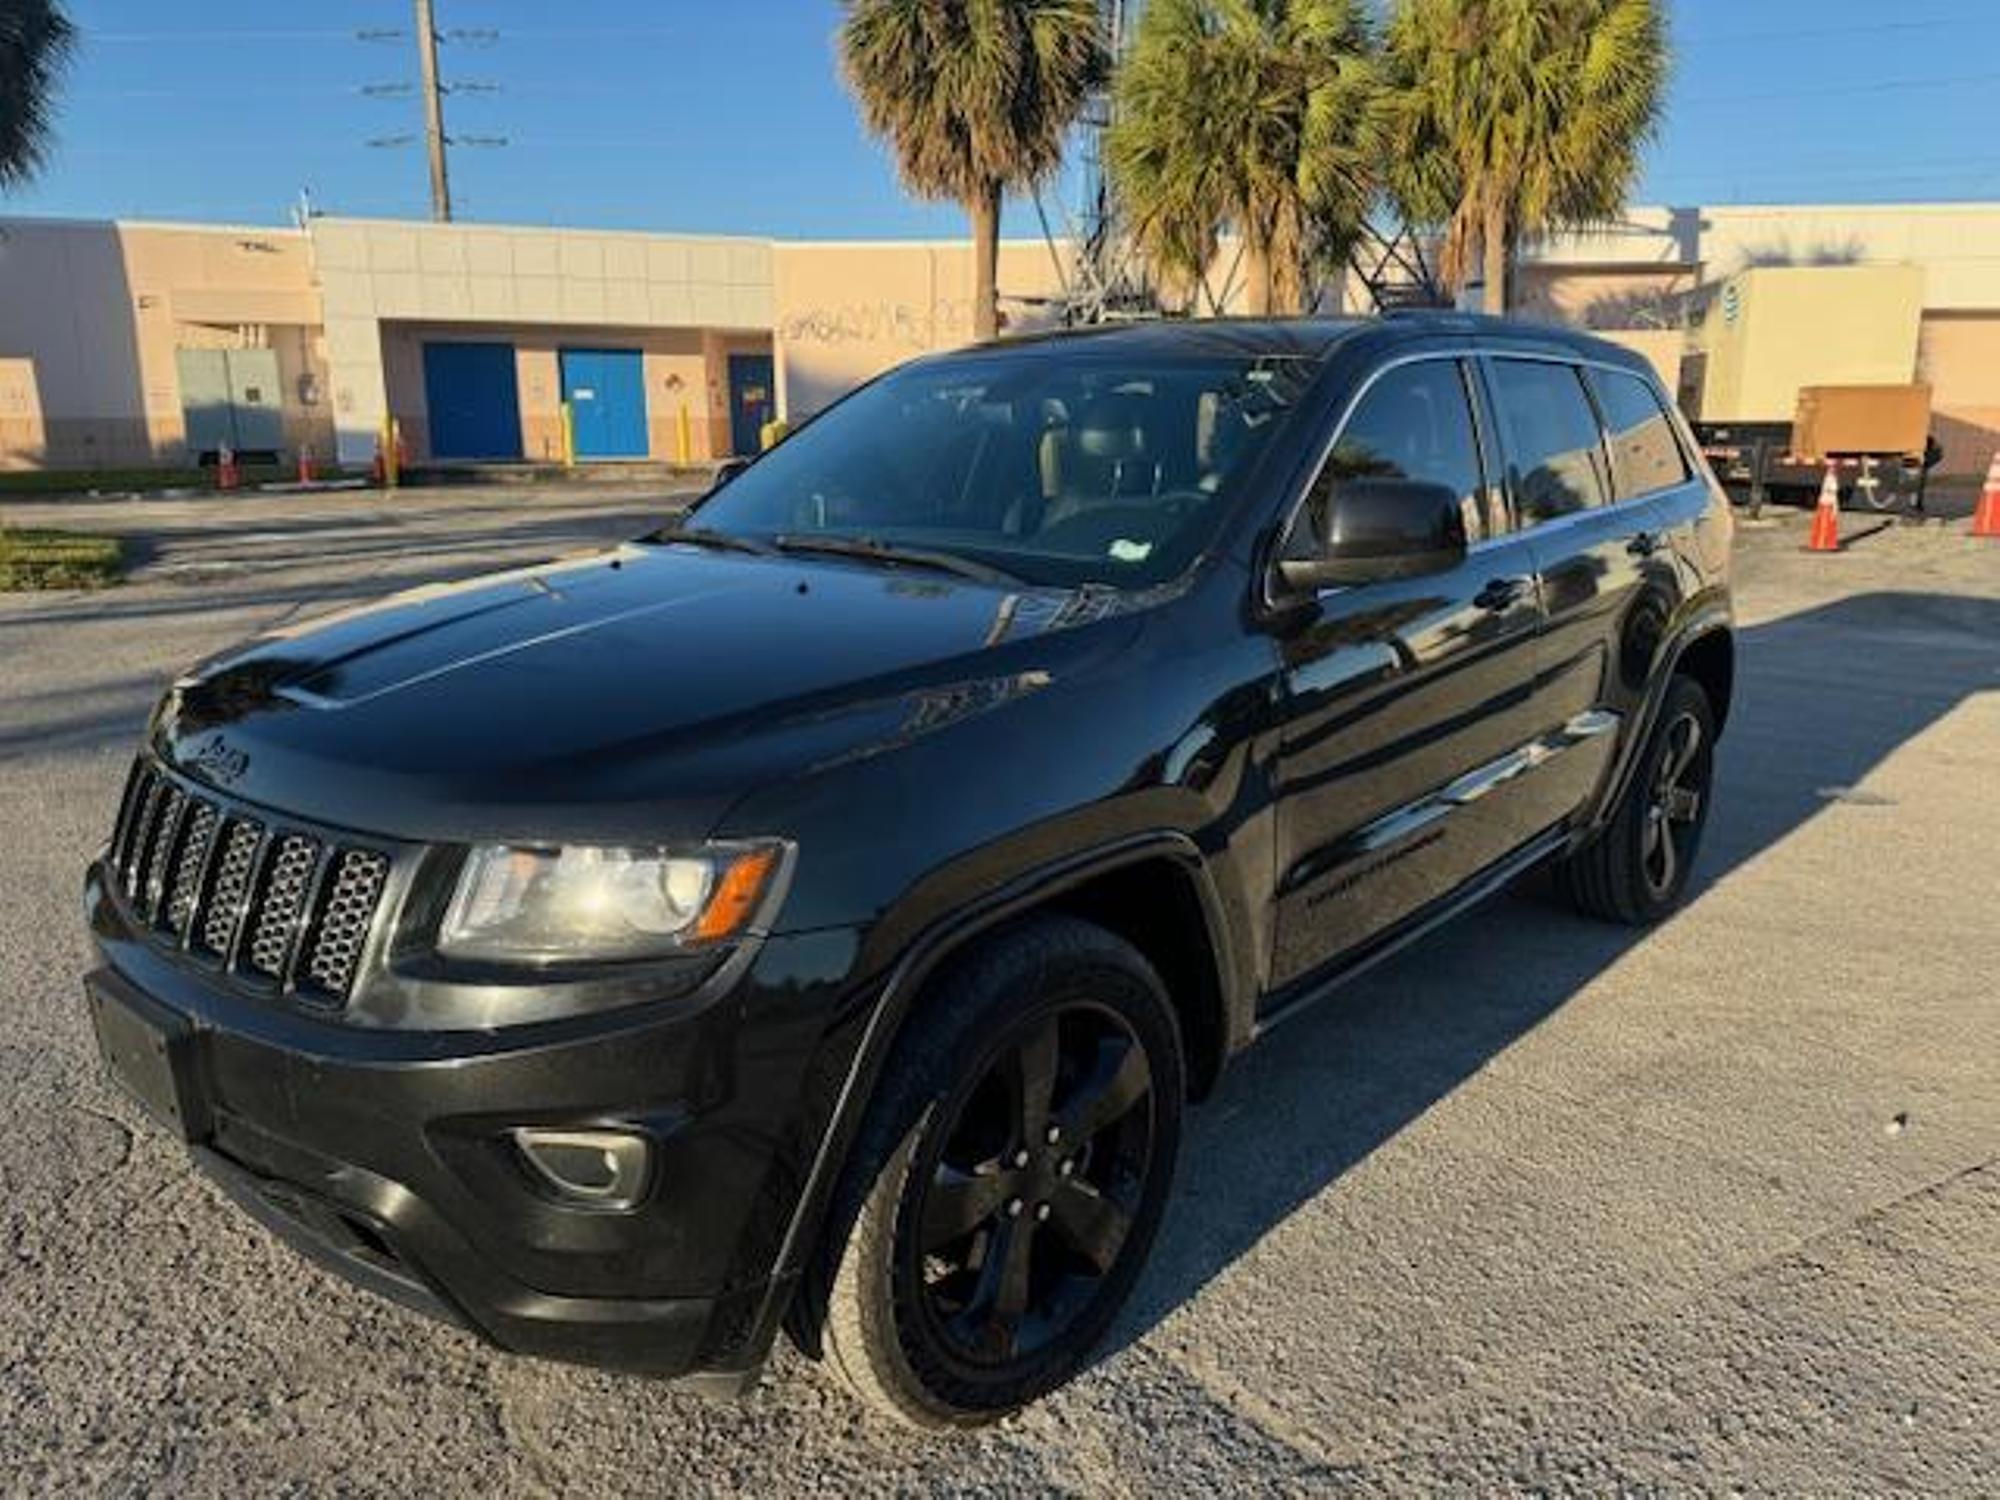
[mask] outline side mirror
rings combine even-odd
[[[1327,530],[1316,557],[1281,560],[1277,568],[1287,587],[1305,593],[1324,587],[1360,584],[1446,572],[1462,563],[1468,548],[1459,494],[1445,485],[1404,479],[1361,477],[1338,482],[1331,496],[1326,518]]]

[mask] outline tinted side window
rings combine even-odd
[[[1496,358],[1491,363],[1494,404],[1507,439],[1510,479],[1522,526],[1529,526],[1606,503],[1609,492],[1598,422],[1575,368],[1560,363]]]
[[[1664,409],[1649,382],[1635,375],[1594,368],[1588,371],[1611,441],[1615,495],[1620,500],[1631,499],[1679,485],[1689,479],[1689,471]]]
[[[1459,496],[1469,541],[1485,535],[1483,507],[1484,482],[1466,389],[1458,362],[1443,358],[1392,368],[1374,383],[1352,414],[1314,485],[1289,544],[1294,555],[1310,555],[1316,539],[1326,534],[1326,508],[1340,480],[1358,477],[1402,478],[1444,485]]]

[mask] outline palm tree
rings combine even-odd
[[[959,202],[971,217],[975,243],[974,332],[984,340],[996,335],[998,234],[1003,193],[1045,181],[1060,164],[1064,137],[1104,72],[1097,0],[848,0],[840,38],[845,73],[868,129],[892,145],[905,186],[920,197]]]
[[[43,163],[48,149],[52,121],[51,98],[54,83],[75,47],[75,30],[55,0],[0,0],[0,191],[25,183]]]
[[[1607,221],[1621,211],[1636,180],[1641,148],[1657,124],[1668,70],[1666,26],[1659,0],[1401,0],[1387,30],[1388,83],[1379,120],[1392,191],[1407,220],[1443,229],[1442,271],[1449,282],[1464,286],[1480,249],[1487,311],[1504,312],[1510,251],[1522,238]]]
[[[1117,82],[1115,114],[1105,148],[1118,197],[1153,265],[1174,279],[1200,284],[1224,226],[1234,226],[1245,244],[1251,311],[1300,312],[1313,270],[1338,258],[1351,246],[1376,182],[1367,153],[1368,129],[1379,77],[1364,0],[1149,0]]]

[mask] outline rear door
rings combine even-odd
[[[1445,483],[1461,495],[1471,549],[1463,566],[1444,574],[1321,591],[1316,612],[1279,641],[1286,701],[1277,798],[1278,900],[1273,979],[1281,987],[1360,947],[1498,860],[1528,836],[1513,806],[1511,782],[1497,772],[1532,734],[1535,643],[1539,618],[1532,561],[1526,543],[1508,533],[1493,480],[1490,439],[1479,430],[1464,359],[1444,354],[1391,365],[1377,374],[1342,427],[1294,525],[1290,547],[1309,545],[1314,511],[1336,502],[1338,480],[1359,474]]]
[[[1655,429],[1637,420],[1623,389],[1609,441],[1593,387],[1598,371],[1556,359],[1493,355],[1484,362],[1488,387],[1508,454],[1507,479],[1515,514],[1541,581],[1543,618],[1535,713],[1540,758],[1525,793],[1545,825],[1565,820],[1592,796],[1614,756],[1621,726],[1640,704],[1667,612],[1658,582],[1672,586],[1672,566],[1646,465],[1661,461],[1650,440]],[[1651,420],[1665,431],[1665,416],[1641,382]]]

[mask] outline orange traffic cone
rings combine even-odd
[[[1996,453],[1989,467],[1975,513],[1970,534],[1977,537],[2000,538],[2000,453]]]
[[[298,482],[302,485],[308,485],[314,483],[314,474],[312,454],[310,447],[302,444],[298,452],[297,467]]]
[[[1839,552],[1841,545],[1839,531],[1839,499],[1838,484],[1833,466],[1829,463],[1821,488],[1811,524],[1806,550]]]
[[[223,490],[233,490],[240,485],[240,473],[233,449],[227,444],[219,448],[217,468],[217,486]]]
[[[381,488],[386,484],[386,468],[383,448],[378,440],[371,462],[369,473],[369,482],[372,487]]]

